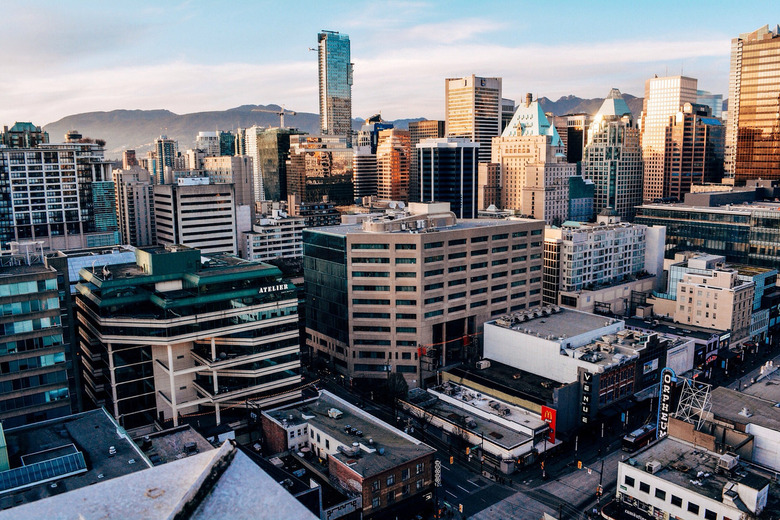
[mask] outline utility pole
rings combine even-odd
[[[604,469],[604,458],[602,458],[601,463],[601,468],[599,482],[597,493],[597,503],[600,510],[600,500],[602,492],[603,473]]]

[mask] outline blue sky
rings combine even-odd
[[[386,119],[409,117],[443,117],[444,78],[472,74],[503,77],[503,96],[520,100],[526,91],[554,99],[570,93],[581,97],[604,97],[612,87],[642,97],[645,80],[655,74],[685,74],[699,79],[699,88],[727,95],[730,39],[764,25],[780,23],[780,4],[776,0],[748,1],[547,1],[403,1],[369,2],[195,1],[179,2],[56,2],[30,1],[4,4],[0,21],[4,62],[0,72],[0,125],[26,119],[42,125],[73,113],[119,109],[168,109],[178,113],[226,109],[245,104],[282,104],[293,110],[317,112],[317,52],[310,52],[320,28],[350,34],[354,62],[353,115],[361,118],[380,111]]]

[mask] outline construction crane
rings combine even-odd
[[[296,111],[287,110],[283,108],[280,110],[274,110],[259,108],[252,109],[252,112],[256,112],[271,113],[278,115],[280,118],[280,128],[285,128],[284,121],[284,115],[296,115]]]

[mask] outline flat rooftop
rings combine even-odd
[[[28,503],[142,470],[151,466],[140,450],[108,414],[104,409],[91,411],[11,429],[5,431],[11,470],[22,466],[22,456],[27,464],[51,460],[72,453],[80,452],[83,456],[86,471],[57,478],[14,491],[0,492],[0,508],[5,509],[18,505]],[[116,450],[115,454],[110,453],[111,446]],[[52,482],[57,483],[56,487],[52,487]]]
[[[724,331],[693,326],[688,324],[676,324],[672,322],[659,321],[656,325],[653,320],[647,321],[640,318],[626,318],[624,320],[627,328],[651,331],[666,335],[686,337],[707,341],[714,335],[721,336]]]
[[[473,381],[487,387],[507,394],[511,396],[530,401],[540,405],[545,404],[552,404],[554,400],[554,390],[565,385],[559,382],[494,361],[490,360],[491,366],[485,369],[468,368],[463,366],[450,369],[446,371],[457,378]]]
[[[562,307],[554,306],[549,313],[544,312],[542,307],[522,312],[514,313],[494,320],[489,323],[530,335],[538,335],[544,337],[551,335],[555,337],[551,341],[563,342],[564,338],[569,338],[594,331],[618,322],[619,321],[611,318],[569,309]],[[512,324],[505,324],[508,320]]]
[[[485,228],[515,225],[520,222],[534,223],[541,221],[530,219],[512,218],[514,219],[458,219],[456,225],[444,227],[439,227],[427,233],[439,233],[459,230]],[[312,228],[313,231],[328,233],[337,235],[360,234],[374,235],[387,234],[391,234],[396,235],[410,232],[408,231],[397,231],[377,232],[364,230],[362,223],[357,224],[344,224],[333,226],[327,226]],[[420,218],[426,218],[422,214]]]
[[[214,449],[212,445],[189,425],[185,425],[161,431],[136,440],[136,442],[155,466]]]
[[[774,430],[780,431],[780,409],[776,406],[780,401],[780,382],[778,378],[770,379],[766,378],[750,386],[756,387],[760,390],[769,390],[773,399],[769,400],[750,394],[745,391],[739,391],[722,387],[714,388],[711,393],[712,405],[712,412],[716,417],[743,424],[751,423]],[[749,416],[742,413],[745,408]]]
[[[25,264],[13,266],[0,266],[0,277],[14,277],[22,275],[30,275],[42,273],[54,273],[54,271],[47,267],[42,263],[29,265]]]
[[[729,482],[738,482],[755,489],[761,489],[771,481],[767,474],[760,473],[756,470],[740,467],[733,476],[717,474],[716,469],[720,456],[671,437],[667,436],[632,455],[625,463],[644,469],[649,462],[657,461],[661,463],[661,469],[656,472],[654,476],[686,489],[692,493],[697,494],[722,502],[723,487]],[[763,515],[771,511],[773,486],[770,486],[770,498]]]
[[[295,425],[307,423],[323,431],[346,446],[351,446],[355,441],[362,445],[358,456],[349,456],[340,452],[331,455],[345,464],[353,471],[366,478],[435,452],[434,449],[323,390],[318,398],[299,405],[263,412],[277,421]],[[338,420],[329,416],[327,411],[333,407],[341,411],[343,415]],[[363,432],[362,437],[348,434],[344,430],[347,425]],[[379,453],[378,448],[384,448],[384,453]],[[374,440],[372,445],[368,440]]]

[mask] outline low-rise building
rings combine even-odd
[[[290,450],[308,453],[327,464],[330,480],[351,496],[360,498],[364,518],[373,518],[379,515],[408,517],[432,506],[433,472],[435,450],[429,446],[326,391],[322,391],[317,398],[289,407],[279,408],[262,412],[262,424],[267,446],[273,453]]]
[[[272,215],[263,216],[256,220],[251,231],[241,233],[241,255],[244,259],[259,261],[267,261],[282,258],[286,259],[299,258],[303,257],[302,232],[305,226],[305,220],[300,217],[289,217],[286,212],[279,210],[272,210]]]

